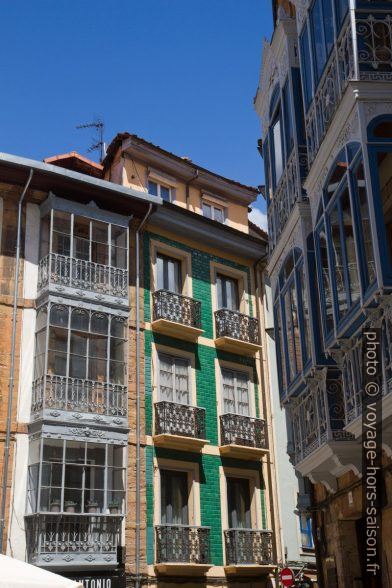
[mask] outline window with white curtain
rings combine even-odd
[[[159,353],[159,400],[173,402],[188,405],[190,404],[190,363],[188,359],[181,358],[162,353]]]
[[[180,260],[159,253],[157,256],[157,290],[163,289],[177,294],[182,292],[182,281],[181,262]]]
[[[224,414],[233,413],[246,416],[250,416],[249,387],[249,377],[247,373],[224,368],[222,368],[223,407]]]

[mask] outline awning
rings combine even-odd
[[[73,581],[57,574],[47,571],[35,566],[4,555],[0,555],[0,588],[84,588],[82,583]]]

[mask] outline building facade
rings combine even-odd
[[[125,556],[127,537],[132,531],[125,518],[135,502],[134,459],[135,412],[132,400],[135,392],[131,368],[134,352],[135,318],[129,310],[135,295],[135,287],[130,275],[135,228],[151,205],[160,204],[159,198],[115,185],[97,178],[103,168],[76,156],[79,165],[84,166],[83,173],[49,164],[3,155],[0,159],[1,193],[1,308],[3,333],[1,383],[1,456],[5,458],[2,470],[5,509],[2,530],[3,550],[9,555],[62,574],[91,580],[91,585],[125,586]],[[68,164],[75,155],[63,157]],[[11,411],[8,419],[7,404]]]
[[[311,482],[307,513],[311,513],[319,567],[319,580],[326,586],[390,586],[392,581],[391,540],[392,535],[391,506],[392,495],[391,458],[390,332],[391,292],[390,204],[392,120],[391,5],[388,1],[372,2],[345,0],[279,0],[273,3],[275,26],[271,41],[264,43],[262,67],[255,105],[262,122],[261,152],[264,158],[270,253],[268,267],[273,297],[280,400],[286,410],[289,436],[288,452],[298,474]],[[363,540],[367,520],[363,509],[362,476],[362,413],[366,405],[363,387],[364,333],[371,329],[379,335],[380,425],[379,477],[378,520],[383,539],[374,540],[376,555],[375,564],[382,566],[382,576],[373,580],[367,568]]]
[[[264,328],[262,261],[266,256],[266,235],[248,224],[248,206],[257,196],[256,190],[228,180],[132,135],[124,134],[114,139],[104,163],[106,176],[127,186],[161,196],[165,202],[146,221],[143,243],[143,265],[144,301],[142,314],[144,338],[144,432],[142,440],[146,489],[143,535],[146,550],[139,565],[142,581],[155,585],[193,584],[234,586],[241,582],[266,586],[274,581],[277,563],[281,561],[281,549],[275,475],[268,376],[263,360]]]

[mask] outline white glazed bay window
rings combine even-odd
[[[124,447],[102,443],[95,443],[57,439],[40,438],[31,442],[29,456],[28,493],[28,514],[39,513],[80,513],[123,514],[125,510],[125,501],[126,475],[124,465]]]

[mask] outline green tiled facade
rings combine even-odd
[[[262,470],[259,462],[231,459],[213,455],[178,451],[146,446],[147,527],[147,564],[154,564],[154,514],[153,457],[185,461],[199,464],[201,525],[210,527],[210,538],[211,560],[212,565],[223,565],[223,555],[219,473],[219,466],[258,470],[262,477]],[[253,368],[253,377],[255,396],[256,417],[260,416],[259,393],[255,360],[245,356],[228,353],[200,343],[191,343],[145,330],[145,426],[147,435],[152,435],[152,415],[153,411],[151,369],[152,342],[193,353],[195,360],[197,405],[206,409],[206,436],[211,446],[218,446],[217,387],[215,376],[215,359],[228,361]],[[159,241],[191,254],[193,297],[202,301],[201,314],[203,337],[213,339],[213,315],[211,293],[210,263],[214,262],[246,272],[248,276],[249,313],[252,317],[253,313],[251,295],[251,278],[249,268],[232,262],[224,258],[193,249],[179,242],[169,240],[159,235],[146,232],[144,238],[144,277],[145,293],[144,297],[145,321],[151,322],[150,293],[150,240]],[[260,480],[262,507],[262,524],[266,528],[266,512],[264,498],[264,481]]]

